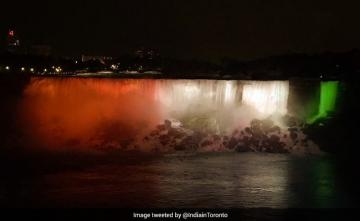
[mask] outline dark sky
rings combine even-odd
[[[91,54],[114,55],[125,53],[141,46],[157,48],[162,54],[173,57],[207,59],[216,60],[226,56],[241,59],[250,59],[291,52],[304,52],[308,53],[328,51],[344,51],[360,47],[360,4],[356,5],[357,1],[293,0],[167,0],[130,1],[110,0],[84,1],[70,0],[40,1],[36,0],[24,1],[7,0],[1,2],[0,24],[1,38],[1,43],[4,44],[8,27],[15,27],[23,43],[43,43],[50,44],[57,53],[65,55]]]

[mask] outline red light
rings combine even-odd
[[[9,32],[9,36],[14,36],[14,31],[12,30],[10,31]]]

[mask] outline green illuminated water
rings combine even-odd
[[[318,119],[327,117],[330,113],[335,111],[336,107],[336,102],[338,93],[339,83],[338,81],[328,81],[324,82],[321,82],[320,87],[320,100],[318,109],[318,113],[314,116],[308,118],[307,122],[311,124],[318,120]]]

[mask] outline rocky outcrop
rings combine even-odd
[[[158,125],[149,135],[144,137],[144,142],[152,142],[156,151],[160,150],[169,151],[223,151],[246,152],[288,153],[296,152],[313,153],[319,152],[319,148],[314,143],[310,141],[304,133],[302,125],[294,118],[287,116],[283,118],[286,125],[281,127],[277,125],[270,119],[258,120],[260,119],[253,119],[248,127],[235,129],[230,135],[224,135],[202,132],[204,131],[193,130],[190,128],[186,128],[180,124],[173,126],[171,120],[165,120],[163,124]]]

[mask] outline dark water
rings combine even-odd
[[[217,207],[222,208],[237,207],[306,208],[352,207],[357,205],[351,192],[332,158],[328,157],[296,156],[280,154],[248,153],[239,154],[229,153],[204,153],[191,155],[168,155],[137,159],[135,155],[131,158],[114,160],[110,162],[95,164],[86,168],[60,170],[55,172],[20,177],[16,176],[11,178],[5,186],[2,182],[1,202],[6,206],[59,207],[201,207]]]

